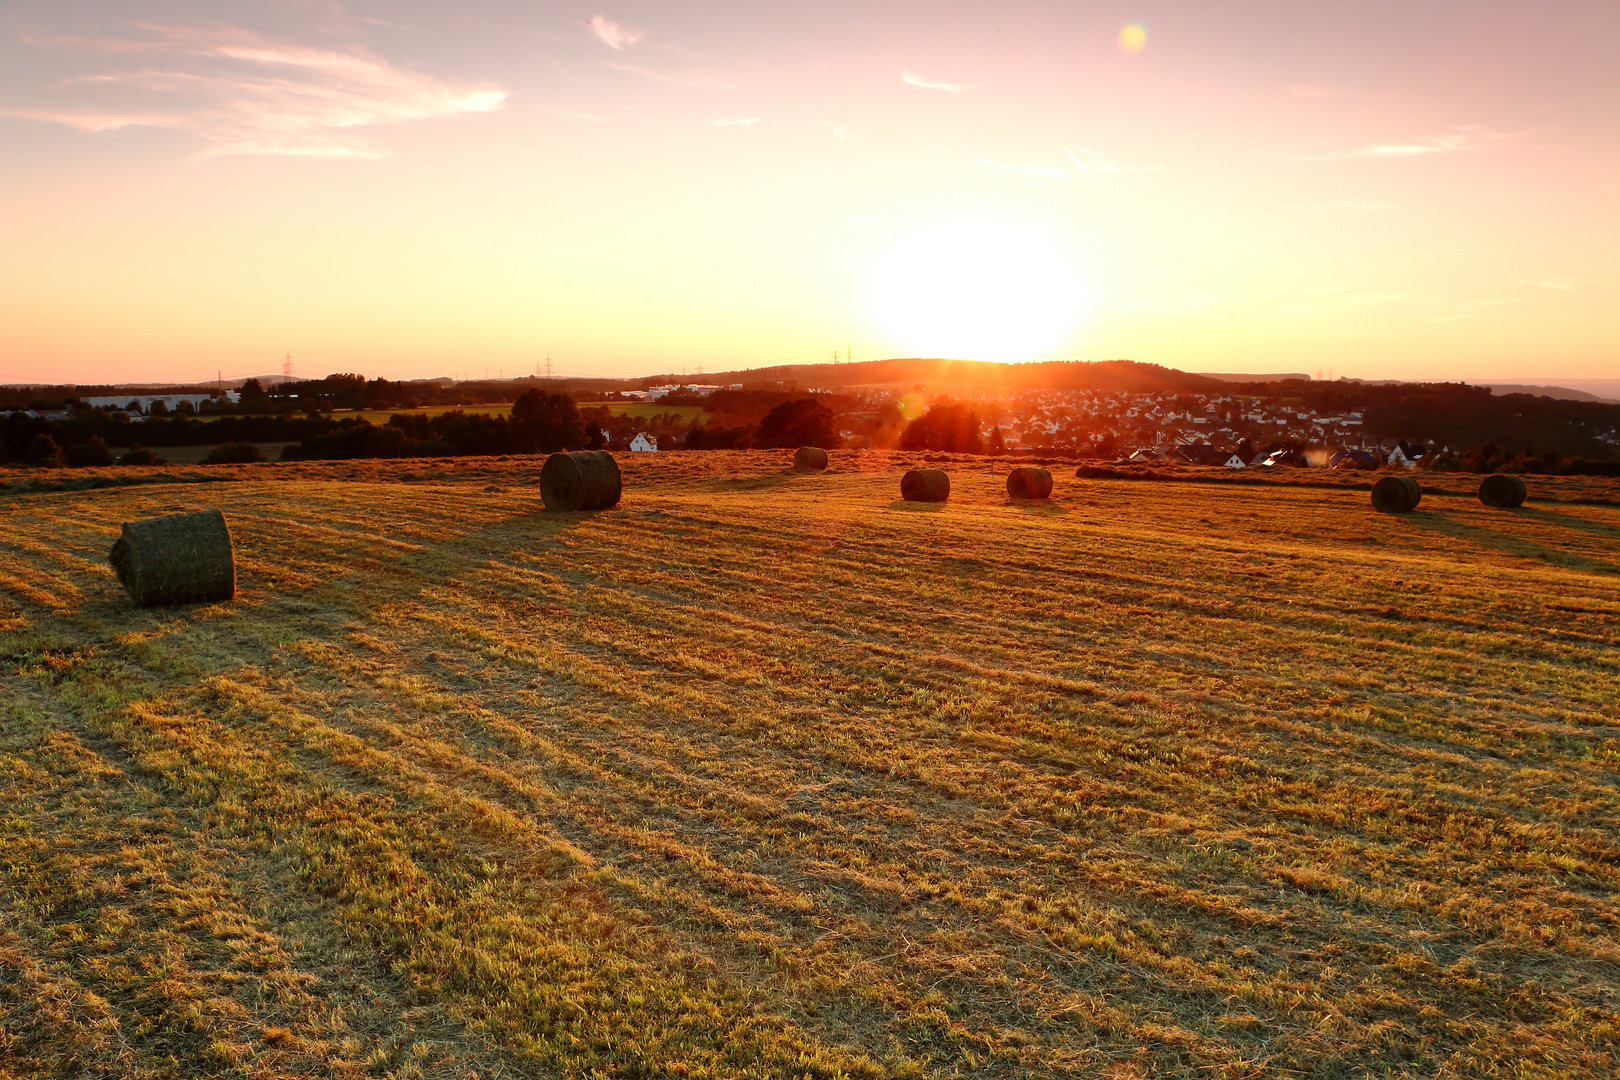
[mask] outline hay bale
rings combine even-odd
[[[548,457],[541,470],[540,484],[543,503],[548,510],[583,511],[606,509],[619,503],[622,492],[622,477],[616,461],[611,454],[604,450],[556,453]]]
[[[1374,508],[1383,513],[1404,513],[1413,510],[1418,504],[1421,498],[1421,488],[1417,481],[1411,477],[1390,475],[1381,478],[1374,484],[1371,494],[1371,501]]]
[[[1527,495],[1527,489],[1522,479],[1517,476],[1497,474],[1488,477],[1481,483],[1478,494],[1479,500],[1486,506],[1496,508],[1517,508],[1525,502]]]
[[[109,561],[134,604],[138,607],[229,600],[235,596],[234,546],[223,515],[218,509],[122,523],[122,534],[109,553]]]
[[[929,502],[941,502],[948,499],[950,491],[950,481],[947,473],[937,469],[914,469],[904,474],[901,483],[902,498],[906,501]]]
[[[1008,474],[1006,487],[1009,498],[1035,500],[1048,498],[1054,485],[1050,470],[1036,467],[1017,467]]]
[[[828,455],[826,450],[818,447],[802,446],[795,451],[793,462],[795,469],[804,470],[825,470],[828,466]]]

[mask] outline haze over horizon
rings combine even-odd
[[[396,378],[527,374],[550,355],[559,374],[621,376],[818,362],[849,346],[856,360],[923,354],[1006,360],[1132,359],[1187,370],[1571,385],[1620,373],[1620,157],[1619,7],[1583,3],[1283,4],[828,4],[796,10],[731,3],[573,5],[474,0],[450,11],[428,3],[10,3],[0,4],[0,219],[3,223],[0,382],[185,381],[275,371],[289,349],[301,376],[353,370]]]

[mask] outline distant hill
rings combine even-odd
[[[847,364],[826,363],[767,367],[704,374],[703,382],[755,384],[768,383],[811,388],[874,388],[907,389],[918,384],[932,389],[969,388],[992,391],[1053,390],[1109,390],[1135,392],[1214,392],[1223,388],[1219,379],[1155,365],[1122,360],[1091,362],[1002,363],[932,358],[898,358]],[[668,374],[634,380],[643,385],[696,381],[693,377]]]
[[[1206,378],[1218,380],[1223,382],[1244,383],[1258,383],[1293,380],[1310,381],[1312,377],[1307,373],[1294,372],[1290,373],[1256,374],[1200,372],[1198,374]]]
[[[1550,386],[1523,384],[1475,384],[1487,386],[1495,395],[1525,394],[1562,400],[1616,403],[1620,399],[1602,396],[1586,391],[1563,386]]]

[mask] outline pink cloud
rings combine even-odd
[[[155,36],[143,41],[53,39],[46,43],[107,54],[148,53],[163,61],[140,69],[98,73],[69,80],[65,86],[93,98],[104,87],[110,102],[72,107],[7,109],[8,113],[100,133],[138,126],[170,128],[188,132],[208,144],[200,159],[240,153],[332,157],[375,157],[383,155],[364,138],[367,129],[410,121],[484,113],[500,109],[509,92],[488,83],[457,83],[406,70],[362,49],[336,50],[274,42],[236,27],[205,31],[179,27],[141,27]],[[163,108],[134,108],[123,105],[140,93],[162,100]]]
[[[592,17],[588,25],[599,39],[613,49],[619,50],[641,39],[646,32],[628,30],[599,14]]]
[[[902,71],[901,78],[904,83],[921,88],[934,89],[954,93],[970,90],[974,88],[971,84],[956,84],[929,78],[911,71]]]

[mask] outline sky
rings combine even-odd
[[[189,380],[280,371],[289,354],[295,375],[485,376],[689,374],[778,364],[925,355],[1000,360],[1136,360],[1196,371],[1539,382],[1620,377],[1620,3],[1484,0],[1178,0],[1174,2],[547,3],[536,0],[365,3],[0,0],[0,383]]]

